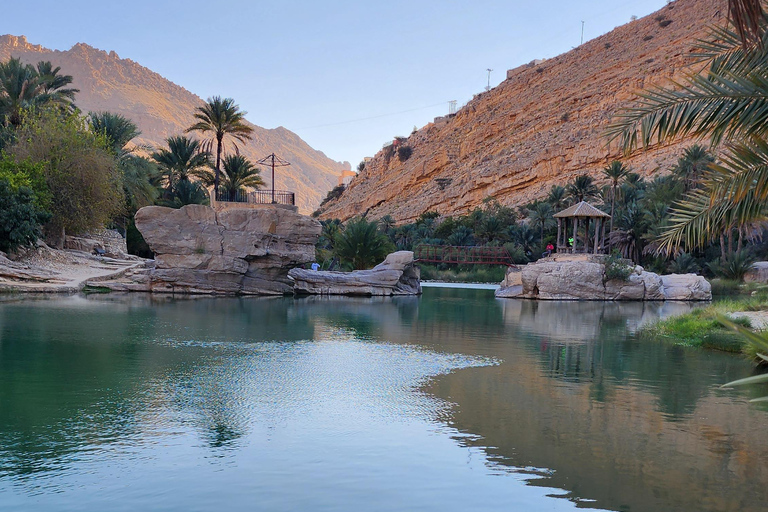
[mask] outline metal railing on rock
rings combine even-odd
[[[295,196],[294,192],[278,190],[273,191],[269,190],[243,191],[245,190],[231,191],[219,190],[215,200],[218,202],[231,202],[257,204],[272,204],[295,205]]]

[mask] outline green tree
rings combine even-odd
[[[356,270],[367,269],[382,261],[394,249],[388,237],[379,231],[377,222],[369,222],[363,218],[356,218],[348,222],[340,232],[336,235],[334,243],[334,254],[345,267]]]
[[[229,155],[224,158],[223,165],[223,170],[224,178],[221,186],[225,194],[232,200],[236,198],[238,194],[245,192],[246,187],[258,189],[264,185],[259,169],[241,155]]]
[[[540,232],[540,243],[543,243],[545,230],[554,227],[556,223],[553,216],[554,214],[552,207],[548,202],[537,201],[529,210],[529,215],[528,217],[532,225],[539,228]]]
[[[108,145],[117,156],[123,153],[127,144],[134,138],[141,134],[135,123],[129,119],[119,114],[105,111],[89,113],[88,118],[92,130],[96,133],[105,136]]]
[[[225,136],[229,136],[238,141],[243,142],[251,138],[253,128],[245,124],[245,116],[247,112],[241,110],[231,97],[222,99],[219,95],[208,99],[205,104],[197,108],[194,115],[197,122],[187,129],[186,132],[196,131],[210,136],[206,150],[212,147],[215,142],[216,154],[214,184],[214,193],[218,195],[221,169],[221,162],[225,141]]]
[[[191,177],[204,178],[208,175],[207,170],[210,164],[210,154],[202,150],[200,142],[182,135],[169,137],[165,141],[168,149],[162,148],[152,154],[151,158],[157,163],[166,181],[167,189],[172,192],[176,181],[189,181]]]
[[[598,190],[592,179],[589,175],[583,174],[576,177],[572,182],[567,185],[566,189],[569,197],[571,197],[576,203],[590,199],[598,194]]]
[[[60,112],[53,110],[46,110],[34,115],[25,115],[17,130],[19,135],[15,143],[8,148],[8,153],[20,161],[28,161],[42,166],[47,186],[51,193],[50,210],[52,217],[46,228],[46,235],[55,245],[62,246],[66,232],[81,232],[104,225],[122,211],[124,202],[122,175],[117,162],[104,136],[93,133],[83,119],[74,114],[62,116]]]
[[[611,200],[611,204],[609,232],[613,231],[617,189],[619,182],[622,178],[626,177],[631,170],[620,161],[612,161],[607,167],[603,169],[604,174],[610,180],[612,189]]]
[[[186,180],[179,180],[174,186],[170,194],[159,202],[161,205],[173,208],[180,208],[186,205],[192,204],[209,205],[209,197],[207,192],[203,186],[198,182]]]
[[[72,80],[72,76],[58,75],[58,67],[55,74],[41,76],[37,69],[30,65],[22,63],[19,58],[11,58],[5,62],[0,62],[0,119],[4,126],[18,127],[22,122],[24,110],[50,104],[55,104],[66,107],[70,106],[76,89],[64,89]],[[38,65],[38,69],[46,69],[51,64],[42,62]]]
[[[21,246],[34,244],[37,239],[42,236],[41,225],[49,219],[49,214],[37,207],[33,190],[26,186],[22,186],[14,189],[7,178],[0,178],[0,251],[8,252],[16,249]]]
[[[564,187],[557,185],[553,185],[550,190],[547,196],[547,201],[552,207],[556,211],[560,211],[566,206],[567,202],[567,195],[566,190]]]
[[[672,170],[673,175],[674,175],[683,182],[685,192],[697,187],[699,185],[704,173],[712,163],[716,160],[702,145],[694,144],[685,150],[683,156],[679,158]]]

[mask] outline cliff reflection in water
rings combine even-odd
[[[358,329],[361,335],[390,342],[426,345],[432,348],[501,359],[500,365],[459,371],[435,379],[426,390],[457,405],[444,421],[471,437],[460,437],[460,442],[483,448],[497,467],[535,475],[529,483],[566,490],[562,496],[587,506],[617,510],[693,511],[718,510],[763,511],[768,501],[768,414],[733,393],[719,390],[720,384],[747,374],[751,364],[734,355],[672,346],[663,342],[641,342],[631,336],[641,325],[669,315],[683,313],[697,306],[684,303],[657,303],[561,302],[489,299],[486,291],[430,289],[428,302],[410,298],[383,303],[370,300],[310,299],[315,306],[301,311],[323,321]]]
[[[488,472],[530,473],[529,484],[563,490],[562,495],[582,505],[615,510],[763,510],[768,500],[768,440],[764,434],[768,415],[735,392],[718,390],[721,383],[750,374],[750,364],[735,356],[635,340],[631,334],[641,324],[690,306],[677,304],[497,301],[488,290],[426,289],[423,297],[357,298],[174,299],[139,295],[113,295],[2,303],[0,311],[0,478],[37,485],[33,477],[46,474],[48,486],[58,470],[77,467],[101,449],[120,454],[189,428],[210,455],[228,457],[266,439],[289,426],[312,432],[305,436],[308,444],[361,409],[387,407],[383,415],[416,416],[455,437],[454,443],[486,453]],[[426,386],[427,396],[412,392],[409,382],[424,382],[414,371],[436,376]],[[346,428],[353,433],[367,428],[356,423]],[[479,361],[496,361],[500,364],[480,366]],[[352,350],[343,341],[354,340]]]

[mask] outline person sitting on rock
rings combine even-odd
[[[542,255],[542,257],[546,257],[550,256],[554,249],[554,246],[550,243],[546,245],[546,250]]]

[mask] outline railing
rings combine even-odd
[[[414,250],[414,257],[417,261],[433,263],[472,264],[499,265],[513,266],[512,258],[508,251],[503,247],[465,246],[451,246],[419,245]]]
[[[239,190],[235,192],[231,192],[219,190],[216,199],[217,202],[234,202],[256,204],[270,204],[274,203],[288,205],[295,205],[295,195],[293,192],[277,190],[274,191],[274,201],[273,199],[273,190],[259,190],[247,192],[243,190]]]

